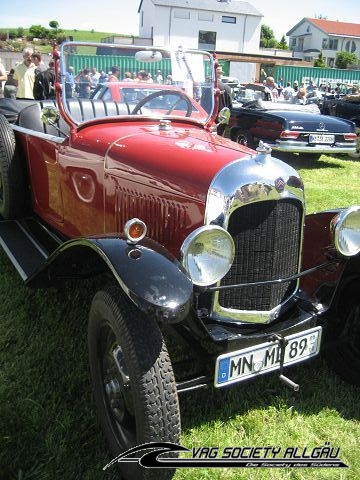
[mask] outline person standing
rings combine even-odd
[[[91,90],[90,70],[86,68],[84,68],[81,72],[78,77],[78,94],[79,98],[90,98]]]
[[[90,72],[89,74],[91,85],[91,89],[93,90],[97,87],[99,80],[100,76],[100,72],[98,72],[96,67],[92,67]]]
[[[108,76],[104,70],[103,69],[100,73],[99,82],[97,83],[102,84],[108,81]]]
[[[7,79],[8,78],[6,72],[5,68],[0,59],[0,97],[4,96],[3,95],[3,84]]]
[[[163,84],[163,76],[161,70],[157,70],[156,79],[156,83],[161,84]]]
[[[75,87],[75,83],[74,70],[73,66],[69,66],[66,72],[65,79],[65,90],[66,98],[72,98],[74,93]]]
[[[45,81],[44,76],[46,71],[46,67],[39,52],[35,52],[32,56],[32,60],[35,66],[35,77],[33,93],[36,100],[42,100],[46,98],[45,85]]]
[[[14,79],[17,85],[17,99],[34,99],[34,95],[33,90],[34,90],[35,74],[35,65],[32,60],[33,49],[29,47],[25,47],[22,53],[23,57],[23,61],[16,66],[14,70]]]
[[[56,98],[55,87],[55,64],[54,60],[50,60],[48,66],[48,67],[43,73],[44,95],[44,99],[54,99]]]
[[[108,78],[109,85],[109,89],[111,93],[111,96],[112,100],[117,101],[121,101],[121,96],[120,92],[119,87],[116,82],[119,82],[120,71],[120,67],[118,66],[112,66],[110,70],[110,74]]]
[[[285,88],[284,87],[283,92],[282,90],[284,100],[289,101],[290,101],[292,97],[295,92],[291,85],[291,83],[292,82],[288,81]]]
[[[16,93],[17,89],[16,87],[16,83],[14,79],[14,70],[15,69],[11,68],[4,86],[4,97],[7,98],[16,98]]]

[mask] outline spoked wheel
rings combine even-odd
[[[114,458],[135,446],[150,442],[167,442],[180,443],[180,414],[175,379],[167,350],[159,328],[155,321],[146,317],[123,295],[119,288],[114,287],[97,293],[94,298],[90,309],[88,335],[90,368],[93,382],[95,400],[104,432],[109,442]],[[147,469],[134,462],[119,462],[118,466],[125,480],[163,480],[172,478],[174,469]]]
[[[330,324],[328,328],[327,337],[329,343],[326,355],[328,361],[330,365],[342,378],[348,382],[356,385],[360,385],[360,304],[358,296],[360,285],[357,285],[357,288],[353,288],[350,295],[346,297],[347,301],[342,302],[339,311],[339,316],[336,324]]]

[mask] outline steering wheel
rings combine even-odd
[[[180,91],[176,91],[167,89],[161,89],[163,90],[156,91],[145,97],[138,102],[131,113],[133,115],[137,114],[140,109],[148,102],[153,99],[165,95],[171,95],[179,97],[179,100],[167,111],[167,115],[171,113],[179,102],[179,101],[184,100],[186,103],[187,108],[185,116],[190,117],[192,112],[193,106],[188,96],[184,93]]]

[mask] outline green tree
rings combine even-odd
[[[326,65],[324,60],[323,53],[321,50],[318,57],[314,62],[314,67],[326,68]]]
[[[61,32],[62,34],[63,30],[59,28],[59,23],[55,20],[51,20],[49,23],[49,25],[51,29],[49,32],[49,39],[52,40],[56,39],[60,37],[61,37]]]
[[[11,39],[16,39],[17,37],[17,32],[14,30],[10,30],[8,33],[8,38]]]
[[[29,29],[29,33],[32,38],[37,37],[35,38],[40,38],[45,39],[43,38],[48,38],[49,32],[49,30],[44,27],[40,25],[32,25]]]
[[[356,54],[348,52],[343,51],[339,52],[338,52],[336,57],[335,64],[336,68],[343,69],[347,69],[348,65],[357,64],[358,62],[358,58]]]
[[[285,35],[284,34],[281,38],[280,42],[278,43],[277,48],[282,50],[286,50],[288,49],[288,45],[286,41]]]
[[[18,27],[17,30],[17,37],[19,37],[19,38],[24,36],[25,34],[25,29],[22,27]]]
[[[59,26],[59,23],[57,21],[53,20],[52,19],[49,23],[50,28],[55,29],[53,30],[58,30]]]
[[[261,25],[260,43],[260,47],[265,48],[276,48],[278,43],[274,35],[273,31],[269,26],[265,25]]]

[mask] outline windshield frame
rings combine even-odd
[[[217,99],[215,94],[217,61],[214,54],[201,50],[186,49],[181,47],[174,49],[163,47],[113,44],[89,42],[63,42],[60,47],[60,55],[58,59],[58,81],[61,86],[59,98],[62,112],[69,121],[76,126],[89,121],[77,118],[72,113],[66,88],[68,67],[80,51],[108,52],[112,60],[118,56],[119,62],[129,60],[127,65],[149,66],[153,70],[165,65],[171,68],[172,80],[171,85],[162,84],[163,89],[158,83],[137,82],[138,89],[155,90],[175,90],[166,97],[159,95],[157,104],[168,101],[174,97],[174,104],[182,104],[183,108],[176,107],[172,111],[171,104],[163,109],[150,108],[146,103],[142,109],[133,115],[134,105],[127,106],[128,112],[113,116],[120,120],[139,119],[144,118],[174,120],[182,120],[199,123],[204,126],[213,123],[216,117]],[[94,65],[107,59],[102,52],[98,59],[96,55],[88,55]],[[125,80],[122,76],[118,84],[119,88],[137,88],[129,83],[125,86]],[[184,95],[191,102],[192,108],[185,108]],[[103,70],[108,70],[108,65],[104,65]],[[75,93],[74,98],[80,95]],[[204,100],[206,94],[206,107]],[[113,82],[112,88],[117,83]],[[124,75],[124,70],[120,73]],[[190,92],[194,92],[191,97]]]

